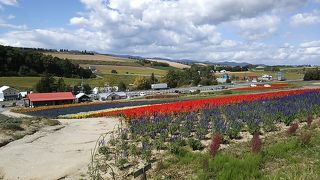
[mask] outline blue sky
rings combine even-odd
[[[146,57],[161,57],[175,59],[185,59],[202,60],[215,62],[227,61],[274,64],[315,64],[320,65],[320,0],[214,0],[134,0],[43,0],[0,0],[0,44],[14,46],[53,48],[58,49],[62,48],[84,50],[91,50],[103,53],[125,54],[138,55]]]

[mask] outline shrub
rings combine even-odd
[[[307,127],[310,128],[313,121],[313,119],[312,115],[309,115],[307,119]]]
[[[20,124],[14,123],[7,123],[2,125],[1,125],[3,129],[11,130],[16,131],[22,131],[25,129],[21,127]]]
[[[178,143],[171,143],[170,148],[170,152],[173,154],[182,156],[180,155],[184,155],[185,151]]]
[[[253,153],[259,153],[261,150],[262,146],[262,142],[259,136],[259,133],[254,133],[253,136],[251,143],[251,148]]]
[[[216,134],[212,139],[212,141],[210,145],[209,152],[211,156],[215,156],[218,151],[220,147],[221,141],[222,143],[222,138],[220,134]]]
[[[305,146],[309,144],[311,139],[311,133],[307,131],[306,132],[302,132],[299,139],[300,139],[300,142],[301,146]]]
[[[188,140],[189,147],[190,146],[193,150],[193,151],[197,150],[201,150],[205,148],[204,147],[200,140],[194,139],[192,138]]]
[[[44,122],[45,125],[52,126],[60,125],[61,124],[60,121],[56,120],[49,119],[45,119]]]
[[[292,123],[287,131],[287,134],[290,135],[294,135],[296,132],[299,126],[299,124],[297,123]]]

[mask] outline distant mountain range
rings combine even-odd
[[[198,63],[212,65],[230,66],[243,66],[252,65],[252,64],[245,62],[235,62],[229,61],[219,62],[201,61],[187,59],[175,60],[167,58],[155,57],[146,57],[130,55],[125,55],[107,54],[103,54],[105,55],[114,56],[112,57],[129,58],[144,59],[148,59],[153,60],[151,59],[158,60],[165,60],[179,63],[186,64],[194,64]],[[267,65],[261,64],[255,64],[254,65],[261,66],[265,66]]]

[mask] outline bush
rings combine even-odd
[[[212,139],[212,141],[210,145],[209,152],[211,156],[215,156],[217,153],[220,147],[221,141],[222,143],[222,138],[220,134],[216,134]]]
[[[310,144],[311,137],[311,133],[307,131],[306,132],[302,132],[299,139],[300,139],[300,145],[303,146],[308,146],[306,145]]]
[[[21,127],[20,124],[14,123],[7,123],[2,125],[1,125],[3,129],[11,130],[16,131],[22,131],[25,129]]]
[[[307,119],[307,127],[310,128],[313,121],[313,119],[312,115],[309,115]]]
[[[297,123],[292,123],[287,131],[287,134],[290,135],[294,135],[299,127],[299,124]]]
[[[253,137],[251,141],[251,148],[253,153],[259,153],[261,151],[262,147],[262,142],[259,136],[259,132],[258,134],[257,132],[253,134]]]
[[[45,125],[52,126],[60,125],[61,124],[60,121],[56,120],[49,119],[45,119],[44,122]]]
[[[183,156],[186,152],[186,150],[181,147],[178,143],[171,143],[170,147],[170,151],[171,153],[176,155]]]
[[[192,138],[188,140],[188,144],[193,150],[193,151],[197,150],[201,150],[204,149],[204,145],[202,144],[200,140],[194,139]]]

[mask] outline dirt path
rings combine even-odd
[[[90,118],[92,119],[61,120],[63,126],[45,128],[34,134],[8,144],[0,149],[0,179],[43,179],[78,179],[83,178],[87,171],[87,166],[90,161],[90,152],[99,136],[102,134],[113,130],[114,126],[118,123],[118,119],[112,118]]]
[[[4,109],[0,110],[0,113],[6,116],[15,118],[28,117],[33,117],[25,114],[24,114],[12,112],[10,111],[11,109],[9,108]]]

